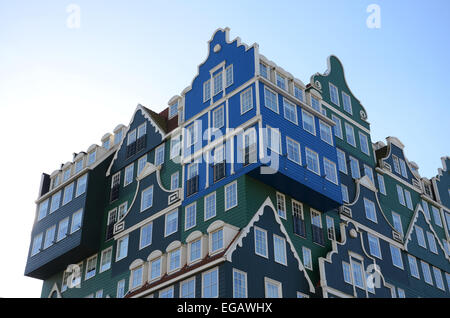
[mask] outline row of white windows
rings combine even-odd
[[[350,171],[352,178],[357,179],[361,178],[361,173],[359,164],[359,160],[354,157],[349,155],[349,163]],[[339,171],[345,174],[348,174],[348,170],[346,157],[346,153],[340,149],[336,147]],[[372,168],[368,165],[364,164],[364,173],[371,181],[375,186],[374,176]],[[383,194],[386,194],[384,179],[383,175],[377,174],[377,178],[379,185],[380,192]]]
[[[209,79],[203,83],[203,102],[207,102],[213,97],[222,92],[224,88],[230,87],[233,83],[233,65],[229,65],[226,69],[223,65],[219,72],[218,71],[212,74],[210,79]]]
[[[67,236],[69,228],[69,216],[59,222],[58,226],[58,230],[56,230],[56,225],[54,225],[49,228],[45,232],[42,232],[34,236],[32,246],[31,253],[31,257],[46,249],[65,238]],[[69,234],[72,234],[80,229],[82,225],[83,210],[81,209],[73,214]]]
[[[282,147],[281,134],[278,129],[266,126],[267,147],[271,150],[279,154],[282,154]],[[286,151],[288,159],[302,166],[302,160],[300,143],[286,136]],[[321,174],[319,157],[318,153],[305,146],[305,151],[306,159],[305,157],[306,168],[311,171],[320,176]],[[323,163],[325,178],[332,183],[338,184],[336,164],[327,158],[323,157]],[[322,132],[321,128],[321,136],[325,136],[326,134]],[[331,133],[331,128],[329,125],[330,130],[329,133]]]
[[[382,259],[382,255],[380,245],[379,238],[368,233],[369,252],[373,256],[379,259]],[[401,269],[404,269],[401,250],[397,247],[390,245],[391,256],[393,265]],[[408,254],[408,259],[411,275],[416,278],[420,279],[416,258],[413,256]],[[430,269],[428,263],[421,261],[421,265],[425,282],[433,286]],[[435,278],[436,287],[445,291],[445,287],[443,282],[441,270],[433,266],[433,270]],[[431,232],[427,232],[427,236],[430,248],[433,253],[438,254],[435,237]],[[420,246],[426,248],[425,237],[422,228],[415,226],[416,233]],[[445,273],[448,283],[450,283],[449,278],[449,274]]]
[[[348,144],[356,148],[357,147],[356,142],[356,137],[354,129],[354,126],[346,122],[344,123],[345,133],[345,139]],[[360,131],[358,131],[359,141],[360,148],[363,153],[370,156],[369,141],[368,136]],[[342,140],[344,139],[343,134],[342,126],[342,122],[340,118],[333,114],[332,114],[331,118],[335,123],[334,132],[335,136]]]
[[[38,209],[37,221],[41,220],[48,215],[54,212],[61,207],[71,202],[74,197],[74,193],[76,198],[85,193],[87,185],[87,180],[88,174],[86,174],[76,180],[76,190],[75,187],[75,181],[66,186],[64,189],[57,192],[52,197],[45,200],[40,203]],[[61,202],[61,196],[63,197]],[[75,193],[74,192],[75,188]]]

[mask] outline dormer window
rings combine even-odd
[[[114,139],[114,143],[115,145],[119,143],[120,142],[121,142],[123,135],[123,129],[121,129],[115,133]]]
[[[268,79],[269,79],[269,72],[268,68],[265,64],[261,63],[260,64],[260,75],[265,78]]]
[[[63,180],[64,182],[68,180],[70,178],[71,172],[71,168],[66,168],[68,169],[64,170],[63,176]]]
[[[75,174],[79,173],[82,170],[83,166],[83,159],[78,160],[75,164]]]
[[[281,88],[281,89],[286,90],[286,78],[278,73],[276,75],[276,85]]]
[[[102,144],[102,147],[106,149],[107,150],[109,150],[110,146],[110,140],[109,138],[105,140],[104,140]]]
[[[210,251],[211,253],[215,253],[223,249],[223,229],[220,229],[210,234]]]
[[[294,96],[303,102],[304,102],[304,93],[302,89],[296,85],[294,85]]]
[[[178,113],[178,102],[175,103],[169,106],[169,119],[170,119],[177,115]]]
[[[52,189],[56,188],[59,184],[60,179],[59,178],[59,174],[58,174],[53,178],[52,183]]]
[[[92,151],[90,154],[89,152],[88,161],[88,165],[89,165],[93,164],[96,160],[96,150]]]

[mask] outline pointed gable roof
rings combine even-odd
[[[266,207],[270,207],[273,212],[276,221],[279,225],[281,231],[285,237],[286,241],[289,245],[290,249],[298,263],[298,269],[303,272],[307,281],[309,285],[309,289],[311,293],[315,293],[315,289],[311,280],[287,232],[280,218],[276,212],[276,208],[268,196],[264,202],[247,225],[246,227],[241,230],[238,236],[232,243],[224,255],[227,260],[231,262],[234,251],[239,247],[243,247],[243,240],[249,233],[251,229],[264,213]]]

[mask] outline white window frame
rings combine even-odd
[[[223,105],[218,107],[212,111],[212,128],[215,129],[221,129],[225,124],[225,109]],[[222,114],[221,121],[220,125],[219,126],[216,120],[216,114],[220,113],[219,112]],[[221,114],[217,115],[220,116],[220,115]]]
[[[287,217],[286,199],[285,195],[279,192],[276,192],[277,213],[281,218],[286,219]]]
[[[367,233],[368,244],[369,246],[369,251],[371,255],[381,260],[382,258],[381,248],[379,238],[369,233]],[[372,250],[372,246],[371,242],[374,243],[374,250]]]
[[[332,146],[334,145],[333,140],[333,134],[331,126],[327,124],[321,120],[319,120],[319,131],[321,140],[327,143]],[[327,131],[325,136],[324,135],[322,132],[325,128]],[[329,141],[328,139],[324,137],[328,137],[329,137]]]
[[[329,81],[329,85],[330,101],[333,103],[338,106],[340,106],[339,94],[339,90],[338,89],[335,85],[330,82]],[[336,100],[333,100],[333,96],[332,92],[334,88],[335,90],[335,97],[337,98],[337,102]]]
[[[178,230],[178,224],[179,226],[178,217],[179,217],[178,213],[178,209],[175,209],[165,214],[165,222],[164,237],[167,237],[177,232]],[[174,231],[169,233],[167,231],[167,220],[169,215],[175,214],[175,213],[177,214],[176,223],[176,227]]]
[[[343,140],[343,136],[342,123],[341,119],[333,114],[331,116],[332,119],[335,123],[334,135],[340,139]]]
[[[202,289],[201,287],[202,292],[201,294],[202,298],[205,298],[204,290],[205,288],[204,284],[205,278],[204,280],[205,275],[212,274],[210,273],[216,272],[216,282],[217,280],[216,288],[216,292],[217,296],[211,298],[218,298],[219,296],[219,286],[220,282],[219,271],[218,267],[216,267],[212,269],[204,272],[202,274]]]
[[[133,182],[134,176],[134,162],[133,162],[125,168],[124,177],[124,183],[123,187],[125,187]],[[131,175],[131,177],[129,181],[128,178],[130,176]],[[131,170],[131,173],[130,172]]]
[[[140,212],[142,212],[149,209],[153,206],[154,196],[154,186],[152,185],[148,187],[141,191],[141,197]],[[143,206],[144,200],[144,193],[148,192],[146,191],[151,191],[151,199],[152,197],[151,203],[149,206],[145,207]]]
[[[164,164],[165,160],[165,143],[160,144],[155,150],[155,156],[154,160],[155,166],[160,166]],[[161,155],[162,159],[162,161],[158,160],[160,157]]]
[[[253,94],[252,87],[250,87],[241,92],[240,95],[240,107],[241,115],[242,115],[253,109]],[[245,108],[244,109],[245,96],[246,94],[250,94],[250,101],[249,105]]]
[[[81,209],[72,214],[72,219],[70,229],[70,234],[72,234],[81,229],[83,222],[83,209]],[[79,226],[75,229],[74,228],[74,222],[75,216],[79,215],[80,213],[81,215],[81,217]]]
[[[327,158],[323,157],[323,163],[324,167],[325,179],[337,185],[338,185],[338,177],[336,163],[335,163]],[[326,164],[330,165],[328,167],[332,169],[333,173],[332,177],[334,177],[333,179],[329,178],[328,174],[326,173],[327,171]]]
[[[217,213],[217,198],[215,190],[214,192],[213,192],[209,194],[204,197],[204,221],[206,221],[216,217]],[[208,216],[207,215],[207,200],[214,195],[214,213]]]
[[[104,249],[101,254],[100,264],[99,273],[105,272],[111,268],[112,260],[112,251],[113,247],[111,245],[111,247]],[[104,264],[104,262],[105,258],[108,253],[110,253],[109,262]],[[107,266],[108,267],[104,269],[103,267],[105,267],[102,265],[105,265],[108,264]]]
[[[254,228],[254,246],[255,254],[257,255],[268,259],[268,236],[267,231],[263,229],[256,226]],[[256,236],[257,231],[264,233],[264,243],[263,241],[265,248],[265,254],[258,252],[257,245],[257,234]]]
[[[391,244],[390,243],[390,248],[391,258],[393,266],[394,266],[400,269],[404,270],[404,267],[402,255],[400,248],[397,247]],[[394,251],[398,252],[399,260],[401,264],[397,264],[395,263],[394,254],[396,254],[392,251]]]
[[[313,270],[312,259],[312,254],[311,249],[308,248],[304,246],[302,248],[302,252],[303,264],[305,268],[309,270]],[[306,258],[308,261],[308,262],[305,260]]]
[[[247,273],[242,271],[235,268],[234,267],[232,272],[233,280],[233,298],[247,298],[248,296],[247,276]],[[236,286],[237,288],[235,273],[240,274],[238,275],[243,275],[244,279],[243,290],[243,295],[237,295],[236,290]]]
[[[320,176],[321,175],[320,166],[319,156],[318,153],[307,147],[305,147],[305,157],[307,170],[308,170]],[[318,171],[316,171],[310,168],[308,164],[308,152],[313,155],[316,159]]]
[[[300,143],[291,138],[287,136],[286,137],[286,153],[287,157],[289,160],[298,164],[301,165],[302,163],[301,147]],[[297,161],[296,162],[295,158],[291,158],[289,154],[289,149],[290,149],[289,145],[290,143],[293,149],[297,149],[299,160]]]
[[[286,243],[286,239],[282,237],[275,234],[273,234],[273,241],[274,257],[274,261],[279,264],[287,266],[287,260]],[[277,259],[277,254],[276,250],[277,250],[276,240],[280,240],[278,241],[282,243],[280,254],[281,253],[279,256],[280,256],[284,259]]]
[[[231,183],[226,185],[224,188],[225,204],[225,211],[227,211],[237,206],[238,206],[238,192],[237,181],[235,181]],[[231,187],[235,187],[234,194],[235,192],[235,202],[234,204],[230,206],[228,200],[228,192]],[[233,191],[232,189],[231,191]]]
[[[140,250],[147,247],[151,245],[153,240],[153,222],[150,222],[144,225],[140,228],[139,243],[139,250]],[[150,241],[147,243],[143,245],[142,246],[143,232],[144,228],[148,228],[149,227],[151,228],[150,233]]]
[[[121,260],[127,257],[128,255],[128,254],[129,236],[127,235],[117,240],[116,256],[115,260],[116,262]],[[125,248],[125,253],[124,255],[120,255],[120,250],[121,242],[125,241],[125,240],[127,241],[126,250]]]
[[[285,98],[283,98],[283,108],[284,118],[290,122],[296,125],[298,125],[298,121],[297,106],[296,104],[291,102]],[[293,107],[293,111],[292,111],[295,118],[294,119],[294,120],[287,117],[286,109],[287,107],[285,106],[292,107]]]
[[[350,145],[356,148],[356,138],[353,126],[346,122],[345,121],[344,127],[345,125],[346,138],[346,142]],[[349,139],[350,136],[354,137],[351,139]],[[351,134],[348,133],[351,131]]]
[[[268,295],[268,287],[267,289],[268,284],[270,284],[274,286],[278,289],[278,298],[282,298],[283,297],[282,292],[282,283],[274,280],[267,277],[264,277],[265,296],[265,298],[269,298]]]
[[[309,133],[315,136],[316,136],[316,129],[315,120],[315,116],[311,114],[303,109],[302,110],[302,128]],[[305,117],[309,117],[310,119],[312,116],[312,127],[313,125],[312,130],[314,131],[311,131],[306,128],[305,127]]]
[[[365,215],[367,219],[375,223],[379,223],[377,221],[377,215],[376,206],[374,202],[366,198],[364,198],[364,205]],[[373,213],[374,219],[371,218],[368,214],[368,209],[366,205],[366,203],[372,207],[373,207]]]
[[[264,86],[264,103],[265,107],[278,114],[279,114],[279,107],[278,94],[274,91],[266,86]],[[267,105],[267,96],[266,91],[270,91],[268,92],[271,93],[275,95],[276,105],[276,110],[273,109]]]

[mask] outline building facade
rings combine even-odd
[[[314,74],[307,85],[259,53],[258,44],[248,46],[237,39],[229,40],[229,28],[216,30],[208,44],[208,54],[189,86],[169,101],[166,109],[158,114],[138,104],[128,126],[120,125],[102,138],[102,146],[94,145],[51,174],[43,174],[40,189],[25,275],[43,280],[41,297],[197,297],[312,297],[450,297],[450,192],[449,157],[443,158],[443,166],[436,177],[429,179],[420,176],[417,165],[405,157],[404,146],[397,137],[388,137],[385,142],[372,142],[367,112],[348,87],[341,62],[334,56],[329,56],[327,72]]]

